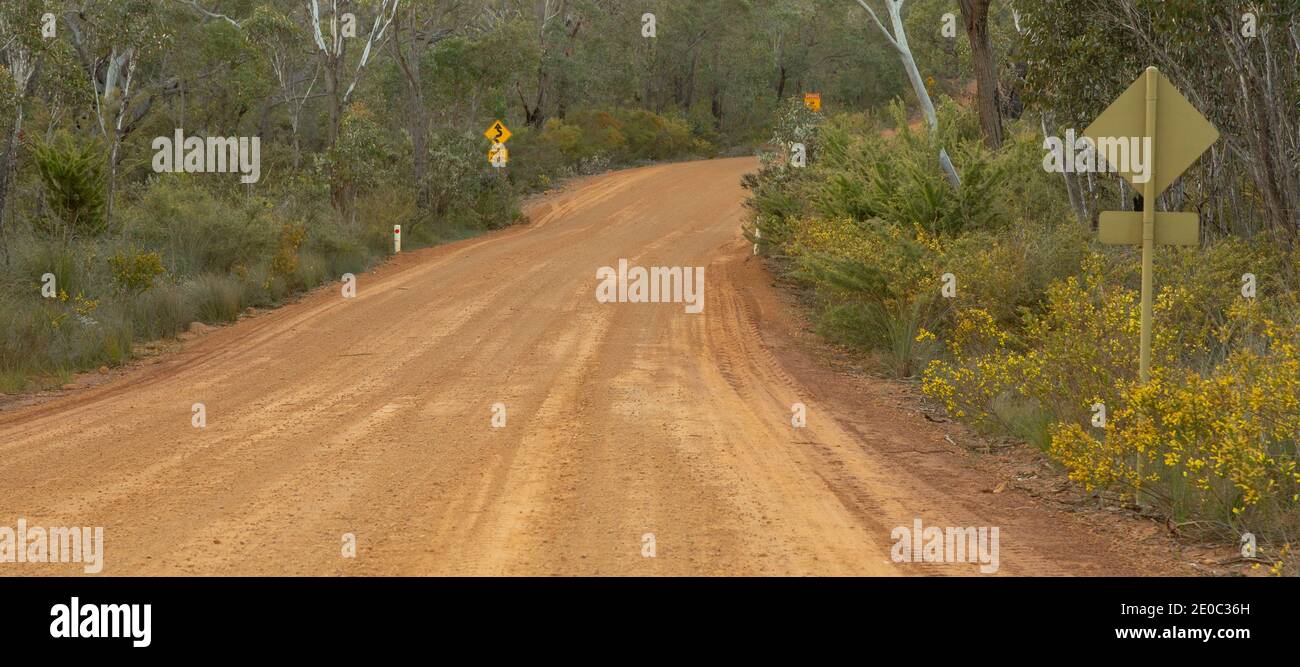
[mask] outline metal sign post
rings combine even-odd
[[[1157,165],[1155,158],[1157,148],[1158,88],[1158,72],[1153,66],[1146,70],[1145,137],[1151,137],[1149,153],[1146,157],[1151,170],[1143,186],[1143,235],[1140,352],[1139,356],[1140,382],[1146,385],[1150,376],[1151,338],[1153,315],[1153,266],[1155,242],[1155,216],[1156,204],[1155,177]]]

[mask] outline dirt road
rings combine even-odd
[[[741,175],[757,166],[750,158],[647,167],[587,179],[531,206],[532,224],[398,258],[359,280],[357,298],[344,300],[335,284],[297,303],[209,333],[109,382],[0,414],[0,525],[104,526],[106,575],[561,574],[977,574],[976,566],[896,564],[889,559],[894,526],[1000,526],[1000,574],[1139,574],[1142,559],[1063,512],[1043,508],[1021,493],[987,493],[993,482],[946,448],[941,433],[882,382],[839,374],[809,352],[794,312],[741,239]],[[622,259],[633,265],[706,267],[704,313],[688,314],[681,304],[598,304],[596,271]],[[76,574],[80,565],[3,564],[0,575]],[[807,404],[808,427],[791,428],[794,403]],[[206,405],[206,428],[191,425],[194,403]],[[341,556],[345,533],[356,538],[356,558]],[[493,427],[494,405],[505,405],[505,427]]]

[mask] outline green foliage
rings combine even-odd
[[[187,285],[186,300],[194,304],[195,312],[199,320],[208,323],[227,323],[237,319],[242,309],[243,289],[238,281],[230,277],[222,275],[205,274],[198,277]]]
[[[1008,172],[1006,164],[990,159],[973,139],[958,144],[955,158],[963,186],[956,190],[948,184],[938,166],[938,144],[928,133],[915,131],[908,124],[902,107],[897,105],[893,108],[897,133],[888,139],[875,135],[858,135],[855,127],[833,123],[825,128],[822,146],[815,168],[826,179],[815,196],[820,214],[830,217],[845,216],[860,219],[876,217],[903,225],[920,225],[930,233],[950,235],[972,230],[996,228],[1007,221],[997,201]],[[964,116],[948,109],[957,121]]]
[[[431,142],[429,158],[430,166],[428,187],[430,188],[431,211],[438,217],[469,214],[469,211],[457,211],[457,204],[466,201],[476,201],[483,190],[497,191],[490,180],[500,178],[486,164],[487,149],[480,138],[467,136],[462,133],[443,131],[435,134]]]
[[[38,144],[33,152],[34,161],[46,194],[46,199],[54,213],[54,224],[46,227],[45,232],[67,238],[80,235],[92,237],[103,233],[105,225],[105,155],[94,142],[76,140],[72,135],[61,133],[50,142]]]
[[[274,248],[279,229],[272,219],[268,201],[256,199],[238,202],[232,209],[231,203],[220,200],[198,185],[192,177],[177,176],[160,179],[148,189],[136,204],[121,213],[125,239],[139,247],[154,249],[161,253],[168,272],[179,277],[189,277],[204,273],[228,273],[253,258],[269,256]]]
[[[31,239],[17,244],[11,250],[13,262],[10,268],[15,275],[10,283],[18,294],[33,298],[39,296],[43,284],[42,279],[46,272],[54,276],[56,290],[73,294],[84,293],[95,280],[93,272],[95,247],[77,242],[66,243],[42,239]]]
[[[575,173],[594,173],[618,165],[634,164],[646,161],[676,159],[710,154],[712,147],[693,136],[689,124],[683,119],[665,116],[642,110],[617,109],[610,111],[586,111],[569,114],[565,119],[550,118],[535,139],[526,134],[512,144],[522,145],[520,156],[525,161],[543,152],[556,156],[548,161],[550,169]]]
[[[188,299],[188,290],[184,285],[163,284],[138,295],[123,304],[123,309],[131,324],[131,329],[135,337],[141,340],[154,340],[171,337],[185,330],[190,324],[198,319],[195,303]]]
[[[375,115],[364,103],[354,103],[346,112],[341,125],[339,138],[335,144],[319,156],[319,169],[346,187],[352,202],[358,194],[368,192],[380,184],[392,181],[392,167],[395,163],[395,157],[384,130],[379,124]]]

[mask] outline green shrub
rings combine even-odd
[[[330,280],[331,276],[327,273],[328,263],[321,257],[314,253],[301,253],[289,279],[294,288],[298,290],[306,290],[311,289]],[[341,276],[334,276],[333,279],[337,279]]]
[[[47,234],[70,238],[78,236],[94,237],[103,232],[105,224],[106,182],[104,174],[106,158],[102,150],[93,142],[76,140],[70,134],[60,133],[51,141],[38,144],[33,152],[33,158],[45,192],[46,200],[55,214],[54,224],[45,226]]]
[[[138,202],[123,210],[122,217],[127,241],[139,247],[160,252],[169,273],[179,277],[195,276],[202,273],[227,274],[238,264],[273,254],[281,227],[273,218],[270,203],[259,199],[245,199],[232,202],[219,200],[186,176],[171,176],[154,181]]]
[[[705,155],[713,152],[713,147],[693,134],[690,124],[683,118],[664,116],[643,110],[616,109],[571,112],[564,118],[549,118],[540,132],[535,134],[524,130],[511,142],[512,166],[517,162],[527,165],[520,181],[531,185],[550,180],[550,174],[580,174],[597,173],[613,167],[646,161],[675,159],[691,155]]]
[[[108,259],[112,274],[114,284],[120,289],[130,293],[138,293],[143,292],[153,287],[155,280],[165,274],[161,256],[155,252],[119,252]]]
[[[614,113],[618,122],[617,133],[626,139],[627,157],[633,160],[662,160],[680,157],[688,154],[697,147],[692,137],[689,124],[683,118],[665,117],[646,110],[619,110]]]
[[[467,224],[476,226],[491,217],[474,209],[487,193],[513,200],[514,195],[505,176],[488,166],[486,148],[481,137],[471,137],[451,131],[443,131],[435,134],[430,147],[430,172],[429,176],[430,210],[434,217],[435,227],[448,227]],[[409,230],[413,236],[420,231],[423,221],[413,220]]]
[[[211,324],[232,322],[236,320],[242,310],[243,288],[237,280],[221,275],[205,274],[198,277],[187,285],[186,299],[194,304],[195,314],[200,321]]]
[[[818,321],[819,330],[834,341],[875,352],[888,370],[897,377],[912,377],[933,354],[935,345],[917,338],[923,328],[933,329],[944,313],[944,304],[938,299],[940,244],[920,230],[908,231],[882,220],[855,221],[845,218],[830,220],[812,218],[796,223],[786,253],[795,259],[793,274],[814,287],[820,310]]]
[[[824,115],[808,109],[801,98],[791,97],[782,101],[775,116],[770,143],[782,150],[787,150],[792,143],[803,143],[809,150],[810,165],[820,145],[821,129],[826,120]]]
[[[1047,291],[1052,284],[1069,276],[1077,275],[1091,248],[1092,233],[1069,221],[1058,223],[1049,222],[1024,223],[994,232],[983,231],[963,235],[944,244],[940,263],[945,271],[959,277],[958,297],[953,301],[956,307],[978,306],[987,311],[998,324],[1015,328],[1027,312],[1039,310],[1046,300]]]
[[[128,300],[125,306],[130,315],[132,330],[135,336],[144,340],[154,340],[171,337],[185,330],[198,316],[194,304],[187,299],[188,293],[183,287],[175,285],[163,285],[134,296]]]
[[[60,378],[73,371],[107,364],[116,365],[130,358],[133,338],[130,324],[110,309],[100,307],[100,302],[80,297],[32,300],[18,299],[0,294],[0,308],[6,315],[5,325],[0,330],[0,374],[9,390],[20,391],[33,377],[54,375]]]
[[[991,159],[973,142],[947,145],[963,184],[956,190],[949,184],[938,165],[939,143],[930,133],[912,131],[900,106],[894,108],[897,134],[887,139],[874,135],[857,135],[852,127],[833,123],[822,129],[821,151],[813,165],[825,181],[814,196],[820,213],[827,217],[879,218],[906,226],[919,225],[932,234],[953,235],[968,231],[994,229],[1008,222],[997,202],[1007,175],[1007,165]]]
[[[287,277],[295,274],[299,264],[299,249],[307,233],[303,226],[290,223],[285,223],[281,226],[278,243],[270,263],[271,274],[281,277]]]
[[[18,280],[13,286],[21,293],[40,298],[43,283],[42,278],[46,273],[54,274],[56,291],[68,294],[85,294],[95,282],[93,266],[94,247],[76,242],[66,243],[59,241],[33,241],[16,245],[14,254]]]
[[[339,226],[322,222],[307,227],[307,237],[304,243],[305,250],[325,259],[326,273],[336,279],[346,273],[358,273],[369,267],[374,258],[381,255],[381,251],[375,251],[363,244],[362,239],[357,238],[355,234],[348,233]]]

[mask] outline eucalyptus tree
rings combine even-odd
[[[323,72],[329,115],[326,149],[331,149],[337,144],[346,108],[352,101],[372,59],[390,33],[389,29],[395,20],[403,0],[377,0],[371,3],[348,0],[307,0],[303,16]],[[339,170],[331,168],[330,179],[331,201],[337,211],[346,208],[346,185]],[[349,45],[355,38],[360,44],[359,53],[355,59],[349,57]],[[357,13],[362,7],[373,11]]]
[[[570,0],[533,0],[522,3],[513,9],[515,16],[524,21],[531,29],[532,48],[536,49],[535,81],[526,93],[522,75],[515,79],[515,90],[524,113],[524,120],[527,125],[539,128],[543,125],[551,110],[557,107],[556,100],[552,99],[556,95],[557,79],[554,63],[567,47],[578,38],[583,24],[582,19],[573,10]]]
[[[977,108],[986,145],[993,150],[999,148],[1003,142],[1003,131],[998,94],[998,69],[989,30],[989,11],[992,0],[958,0],[972,54],[972,61],[977,87]]]
[[[178,79],[161,77],[156,58],[171,47],[171,32],[165,22],[165,15],[153,0],[86,0],[80,4],[69,6],[62,16],[62,22],[83,72],[95,126],[107,146],[107,165],[106,224],[111,224],[124,140],[135,131],[160,99],[175,93],[179,85]]]
[[[41,33],[44,4],[38,0],[14,0],[14,2],[0,7],[0,58],[3,68],[0,84],[6,79],[8,84],[0,93],[0,98],[5,102],[0,107],[9,112],[12,119],[0,153],[0,246],[4,246],[5,218],[7,197],[16,168],[19,139],[22,133],[27,99],[33,94],[37,81],[36,75],[45,45]]]
[[[417,194],[416,202],[421,211],[427,212],[430,206],[429,161],[429,143],[432,116],[428,103],[426,72],[428,66],[437,64],[430,56],[438,44],[452,36],[469,18],[469,2],[440,0],[408,0],[406,7],[399,12],[393,24],[390,45],[405,85],[407,128],[412,146],[412,179]]]
[[[892,33],[881,21],[873,7],[865,0],[855,0],[863,7],[886,40],[898,54],[932,133],[938,134],[938,122],[935,108],[909,46],[903,18],[903,8],[905,0],[883,0],[893,29]],[[950,184],[955,188],[960,187],[961,181],[944,147],[939,149],[939,162]]]
[[[265,134],[266,117],[275,105],[284,105],[290,126],[292,150],[292,164],[295,170],[301,166],[301,135],[303,114],[309,100],[322,95],[321,64],[305,46],[292,19],[273,4],[269,3],[258,7],[243,25],[249,41],[258,47],[276,82],[275,100],[266,106],[263,121],[259,124],[261,133]]]
[[[1221,131],[1223,138],[1166,195],[1167,205],[1195,204],[1210,229],[1220,233],[1261,231],[1260,227],[1284,243],[1300,241],[1300,169],[1300,16],[1293,0],[1263,0],[1239,7],[1207,2],[1164,3],[1153,0],[1038,0],[1016,4],[1024,34],[1023,50],[1028,63],[1026,99],[1034,108],[1054,114],[1063,122],[1082,129],[1149,66],[1154,65]]]

